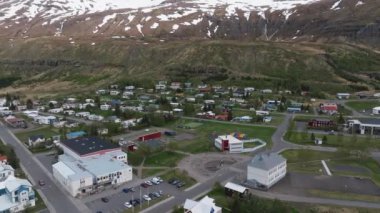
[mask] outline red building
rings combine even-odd
[[[313,119],[308,122],[308,127],[313,128],[320,128],[318,127],[326,128],[330,128],[335,126],[335,122],[331,120],[327,119]]]
[[[1,155],[0,156],[0,165],[7,164],[8,163],[7,158],[7,156]]]
[[[157,132],[153,133],[140,136],[138,138],[139,141],[144,141],[149,140],[156,139],[161,137],[161,132]]]
[[[334,114],[338,112],[338,108],[337,104],[333,103],[324,103],[320,104],[320,111],[324,112],[322,113]]]

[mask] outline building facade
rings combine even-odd
[[[222,151],[227,151],[231,153],[241,153],[243,150],[244,149],[243,142],[240,140],[231,135],[221,135],[223,136],[218,136],[214,141],[214,143],[215,147]]]
[[[14,169],[9,165],[0,165],[0,213],[11,212],[20,212],[26,209],[26,208],[35,206],[35,194],[29,181],[25,179],[19,179],[14,176]]]
[[[59,162],[53,165],[53,175],[73,197],[79,197],[95,193],[108,186],[117,186],[132,180],[132,168],[127,163],[127,154],[122,151],[120,147],[95,137],[90,137],[86,138],[77,138],[63,141],[60,145],[64,152],[64,154],[59,156]]]
[[[268,189],[285,177],[287,170],[287,164],[286,159],[279,155],[275,153],[271,153],[265,154],[255,156],[250,162],[247,167],[247,181],[255,182],[257,186]]]

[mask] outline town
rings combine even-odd
[[[76,93],[51,97],[28,97],[23,94],[4,94],[0,99],[1,128],[0,135],[0,212],[16,212],[26,210],[41,212],[47,209],[52,212],[64,209],[68,212],[205,212],[236,212],[238,208],[247,207],[253,199],[277,199],[286,202],[304,203],[312,208],[318,205],[335,205],[356,208],[380,209],[380,135],[380,93],[370,92],[350,93],[343,91],[321,97],[305,91],[280,90],[269,88],[215,85],[208,83],[158,81],[153,85],[141,85],[132,82],[115,84],[86,93]],[[287,207],[280,207],[273,204],[273,208],[286,208],[279,211],[287,213]]]

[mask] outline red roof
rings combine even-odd
[[[7,161],[7,156],[1,155],[0,156],[0,161]]]

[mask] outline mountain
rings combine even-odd
[[[294,91],[309,90],[317,94],[322,91],[331,94],[338,92],[354,92],[364,90],[380,90],[380,0],[374,0],[2,0],[0,4],[0,86],[2,92],[19,92],[36,95],[78,91],[89,91],[115,82],[132,81],[150,85],[157,79],[208,81],[218,84],[250,85],[260,88],[290,89]]]
[[[376,0],[79,0],[3,0],[0,4],[0,37],[18,37],[22,38],[46,36],[95,37],[105,37],[122,38],[130,36],[141,37],[177,38],[182,39],[191,37],[200,38],[227,39],[235,39],[292,40],[336,39],[340,37],[351,40],[373,44],[379,43],[380,31],[380,1]]]

